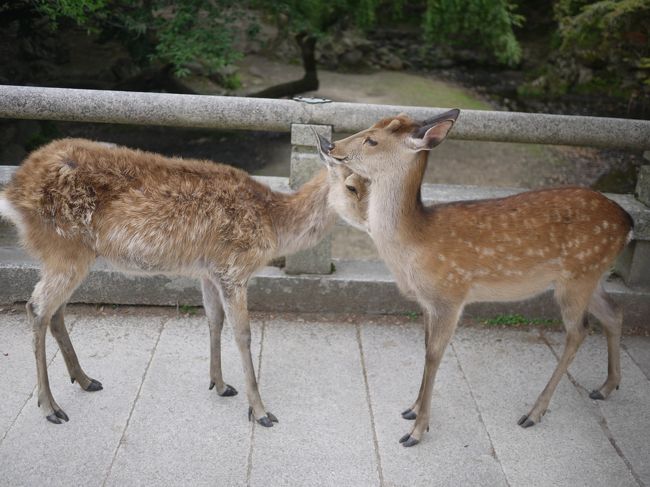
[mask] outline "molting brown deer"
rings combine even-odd
[[[529,412],[517,422],[524,428],[540,422],[558,383],[573,359],[587,332],[585,317],[587,310],[602,322],[608,343],[608,375],[603,385],[589,395],[594,399],[604,399],[618,386],[621,378],[619,352],[622,315],[603,289],[602,278],[631,237],[633,223],[630,216],[618,205],[597,192],[575,187],[531,191],[500,199],[459,202],[423,207],[420,189],[427,162],[428,151],[444,140],[459,115],[459,110],[453,110],[420,124],[403,115],[382,120],[369,128],[333,144],[322,138],[319,145],[321,154],[331,164],[342,164],[369,181],[368,226],[379,253],[392,272],[401,291],[421,304],[425,318],[425,366],[419,393],[413,405],[401,414],[406,419],[415,419],[414,428],[399,440],[406,447],[418,444],[429,424],[431,395],[436,372],[465,305],[470,302],[521,300],[553,287],[567,333],[563,354],[548,383]]]
[[[210,385],[220,396],[233,396],[238,392],[223,380],[221,366],[221,332],[225,316],[233,327],[245,374],[249,411],[261,425],[269,427],[277,419],[264,408],[259,392],[250,351],[251,334],[247,306],[247,285],[252,273],[273,258],[307,248],[320,240],[336,218],[331,205],[345,208],[346,203],[338,198],[355,198],[345,185],[352,172],[348,168],[334,167],[321,171],[294,194],[278,193],[249,177],[244,171],[208,161],[184,160],[81,139],[63,139],[38,149],[28,157],[0,196],[0,214],[15,222],[24,247],[42,263],[41,277],[27,305],[28,318],[33,328],[38,384],[38,402],[50,422],[68,421],[68,416],[56,403],[50,391],[45,352],[45,334],[49,326],[61,350],[72,381],[87,391],[102,390],[102,384],[85,373],[80,365],[64,324],[65,305],[97,257],[102,257],[120,268],[139,272],[189,275],[201,279],[204,305],[210,329]]]

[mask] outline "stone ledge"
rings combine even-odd
[[[374,261],[335,261],[336,273],[323,276],[298,275],[288,276],[279,268],[265,267],[252,279],[249,289],[249,306],[251,310],[285,312],[343,312],[377,314],[402,314],[420,310],[416,304],[407,300],[400,295],[389,272],[382,263]],[[153,276],[127,275],[113,269],[99,260],[89,275],[73,296],[72,303],[108,303],[128,305],[151,305],[174,306],[178,304],[196,306],[201,304],[201,290],[197,280],[159,275]],[[0,248],[0,304],[23,302],[28,299],[38,278],[38,265],[18,249]],[[502,303],[475,303],[468,306],[465,312],[466,316],[486,318],[502,314],[519,314],[533,318],[559,318],[559,312],[550,291],[527,301]],[[650,328],[650,290],[633,290],[627,287],[618,278],[606,282],[606,289],[623,308],[625,317],[625,326]]]

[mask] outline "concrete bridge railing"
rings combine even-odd
[[[252,98],[125,92],[10,86],[0,86],[0,118],[95,122],[243,130],[291,131],[292,149],[290,178],[263,178],[269,185],[286,190],[299,186],[319,167],[310,126],[329,137],[333,133],[352,133],[370,126],[380,118],[404,112],[417,119],[426,119],[447,110],[441,108],[409,107],[328,102],[260,99]],[[641,151],[650,150],[650,121],[592,117],[488,111],[463,110],[450,137],[457,139],[616,148]],[[624,207],[635,219],[635,239],[619,262],[618,271],[629,288],[650,289],[650,165],[641,169],[636,195],[608,195]],[[513,189],[436,185],[424,185],[423,196],[426,203],[505,196],[522,190]],[[331,272],[330,243],[328,238],[316,248],[287,258],[285,272],[290,275],[311,274],[325,275]],[[15,168],[0,165],[0,185],[7,181]]]

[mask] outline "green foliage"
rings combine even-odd
[[[421,313],[415,311],[411,311],[406,313],[405,312],[405,316],[411,321],[414,321],[418,319],[421,314]]]
[[[69,19],[93,32],[101,33],[108,37],[118,37],[136,53],[138,58],[172,64],[176,75],[181,76],[189,74],[188,63],[199,62],[209,70],[214,71],[236,60],[240,54],[233,49],[234,26],[233,21],[242,14],[231,0],[214,0],[207,2],[199,0],[173,1],[169,0],[129,1],[85,0],[37,0],[36,9],[49,18],[55,28],[62,19]]]
[[[523,16],[517,14],[515,4],[507,0],[428,0],[426,8],[424,23],[425,36],[428,41],[455,46],[461,46],[487,49],[501,63],[508,65],[515,65],[521,60],[521,49],[512,28],[521,26],[524,20]]]
[[[183,304],[178,307],[179,312],[187,316],[193,316],[197,314],[197,310],[196,307],[189,305]]]
[[[36,8],[48,17],[55,28],[57,23],[60,18],[67,18],[71,19],[79,25],[83,26],[87,24],[92,15],[106,8],[106,0],[36,0]]]
[[[598,1],[576,0],[558,0],[554,8],[559,27],[558,31],[561,41],[559,50],[561,55],[572,60],[576,63],[598,71],[596,80],[591,80],[583,90],[604,90],[616,96],[615,90],[624,93],[620,86],[623,79],[637,79],[640,85],[650,85],[650,0],[604,0]]]
[[[511,315],[500,315],[487,319],[483,320],[483,324],[490,326],[511,327],[517,327],[529,325],[536,325],[549,326],[557,324],[557,320],[538,318],[528,318],[518,314]]]

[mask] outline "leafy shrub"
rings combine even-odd
[[[517,14],[515,4],[507,0],[427,0],[424,27],[426,40],[449,45],[485,49],[492,53],[499,62],[508,65],[515,65],[521,60],[521,49],[512,28],[521,26],[524,20],[523,16]]]
[[[577,0],[558,0],[555,5],[555,15],[559,25],[558,33],[561,39],[560,54],[573,60],[578,64],[602,72],[597,74],[599,79],[589,84],[612,87],[626,79],[636,80],[641,84],[650,85],[650,0],[603,0],[599,1]]]

